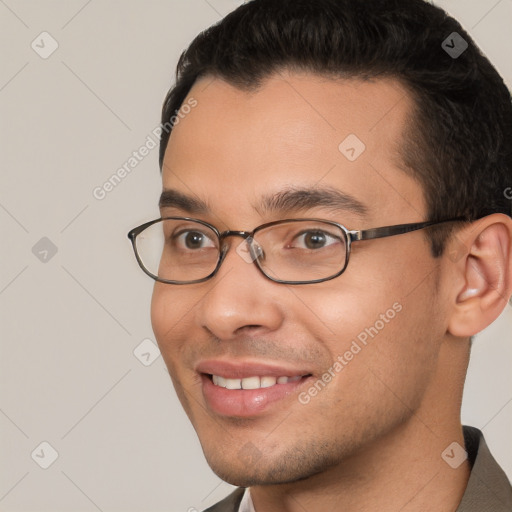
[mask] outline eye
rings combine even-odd
[[[310,230],[308,231],[304,231],[295,236],[292,242],[291,247],[303,248],[311,250],[317,250],[340,242],[340,238],[327,232],[320,230]]]
[[[216,247],[215,241],[210,237],[206,234],[200,231],[194,230],[189,230],[185,231],[182,231],[173,235],[174,242],[178,247],[191,250],[195,250],[207,248]]]

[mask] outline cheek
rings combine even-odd
[[[400,291],[396,289],[391,292],[389,287],[381,283],[373,283],[369,280],[358,279],[356,285],[341,277],[340,281],[333,280],[329,286],[320,287],[316,290],[310,289],[295,293],[298,297],[294,314],[309,331],[333,340],[346,340],[358,338],[364,342],[367,331],[389,331],[389,325],[396,323],[399,319],[402,302]]]
[[[186,348],[187,336],[187,324],[191,321],[192,315],[187,314],[192,308],[190,301],[183,300],[181,291],[165,284],[156,282],[154,288],[151,303],[151,317],[152,327],[163,359],[167,367],[174,387],[178,397],[186,413],[192,419],[192,409],[189,402],[187,391],[193,390],[198,384],[194,374],[190,373],[183,365],[183,354]]]
[[[187,326],[193,316],[189,314],[193,306],[183,299],[183,295],[180,290],[165,284],[156,282],[153,291],[151,303],[151,321],[154,334],[163,357],[170,371],[174,372],[176,369],[176,360],[183,348],[185,338],[184,334]]]
[[[151,302],[151,321],[154,334],[161,350],[163,352],[162,347],[164,339],[166,338],[165,333],[171,329],[174,319],[169,307],[169,302],[166,298],[166,294],[162,286],[162,284],[157,282],[154,287]]]
[[[362,273],[357,280],[343,276],[313,293],[302,294],[301,301],[314,311],[316,315],[301,315],[303,324],[310,333],[326,333],[325,337],[320,335],[328,349],[333,362],[342,358],[342,364],[350,368],[351,383],[361,383],[373,376],[399,394],[403,394],[406,401],[414,402],[427,384],[436,367],[436,359],[443,330],[440,322],[438,302],[435,291],[435,273],[430,269],[421,271],[410,264],[408,269],[404,264],[399,271],[391,268],[386,271]]]

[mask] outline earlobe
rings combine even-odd
[[[512,291],[512,219],[502,214],[494,214],[478,220],[457,236],[464,238],[464,245],[469,248],[467,253],[460,261],[454,262],[452,270],[458,274],[459,279],[455,280],[457,287],[452,314],[449,321],[448,332],[457,337],[470,337],[481,331],[493,322],[500,314],[506,305]]]

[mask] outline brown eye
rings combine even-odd
[[[214,241],[207,235],[199,231],[183,231],[175,235],[174,237],[176,245],[184,249],[193,250],[215,247]]]
[[[195,232],[190,232],[185,235],[185,244],[187,248],[192,249],[196,249],[201,247],[205,237],[204,236],[203,234]]]
[[[304,242],[305,246],[309,249],[315,249],[323,247],[326,243],[326,237],[324,233],[320,232],[311,232],[304,235]]]
[[[291,245],[292,248],[314,250],[318,250],[340,242],[340,238],[325,231],[319,230],[309,230],[307,231],[303,231],[295,236]]]

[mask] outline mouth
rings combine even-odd
[[[218,415],[230,417],[245,418],[256,416],[282,409],[286,401],[290,407],[295,402],[290,399],[292,395],[296,395],[299,387],[304,386],[312,377],[312,373],[306,370],[290,369],[264,364],[241,363],[222,361],[211,361],[199,364],[196,369],[201,376],[202,392],[208,409]]]

